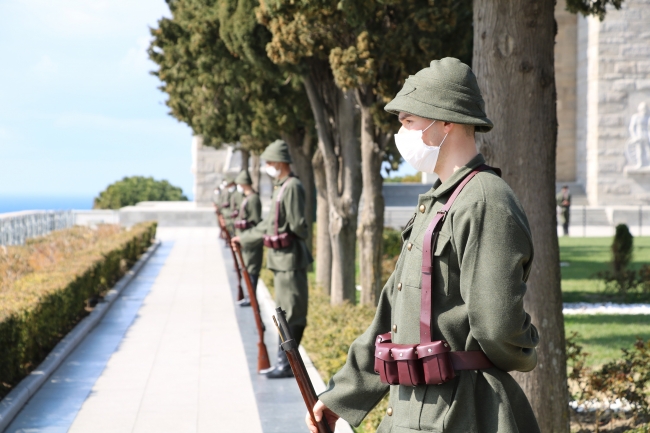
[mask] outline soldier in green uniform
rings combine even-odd
[[[241,202],[238,207],[238,213],[234,223],[236,234],[239,236],[258,225],[262,220],[262,207],[259,195],[252,187],[252,180],[247,170],[242,170],[238,175],[235,180],[240,197],[242,197]],[[242,247],[242,256],[244,261],[244,265],[249,273],[253,289],[256,289],[261,267],[263,255],[263,244],[260,243],[246,248]],[[237,303],[241,306],[250,306],[250,299],[247,297]]]
[[[398,116],[403,126],[395,137],[397,146],[404,159],[420,171],[437,173],[439,179],[430,191],[420,196],[413,216],[402,234],[404,244],[395,270],[381,293],[375,317],[369,328],[351,344],[346,364],[332,379],[313,410],[318,421],[324,416],[332,425],[340,417],[356,426],[389,391],[389,406],[377,433],[441,432],[456,433],[498,432],[503,433],[536,433],[540,431],[526,395],[507,371],[530,371],[536,366],[539,335],[522,305],[533,256],[533,245],[526,215],[510,187],[491,169],[478,172],[464,187],[445,216],[433,251],[431,266],[423,269],[423,250],[432,239],[424,239],[428,226],[459,185],[475,169],[484,167],[484,157],[477,152],[474,132],[487,132],[493,127],[484,110],[484,104],[476,78],[469,67],[456,59],[447,58],[437,61],[407,79],[402,89],[385,109]],[[476,363],[453,364],[456,376],[443,384],[410,386],[385,384],[374,370],[375,343],[379,334],[389,333],[393,343],[419,345],[424,327],[420,327],[424,272],[431,295],[429,310],[431,316],[429,332],[433,341],[446,340],[456,360],[461,359],[470,351],[487,360],[488,367],[475,367]],[[306,421],[312,433],[318,432],[307,414]]]
[[[560,219],[562,223],[564,236],[568,236],[569,232],[570,213],[571,199],[571,195],[569,191],[568,185],[564,185],[561,190],[556,197],[556,203],[559,209]]]
[[[218,206],[223,216],[226,223],[226,227],[230,234],[234,234],[234,218],[236,218],[238,206],[241,201],[241,194],[237,192],[235,178],[236,177],[229,173],[225,177],[225,184],[220,196],[220,202]]]
[[[311,229],[307,225],[304,212],[305,206],[305,192],[301,182],[291,172],[290,166],[291,160],[287,144],[280,139],[269,145],[259,157],[267,162],[266,172],[274,179],[274,188],[270,213],[260,224],[232,239],[234,243],[240,243],[243,248],[253,248],[263,243],[267,246],[267,266],[274,274],[275,299],[277,306],[286,311],[286,318],[294,337],[299,344],[307,323],[308,289],[307,268],[313,260],[305,242]],[[279,348],[276,365],[259,373],[271,378],[280,378],[289,377],[293,375],[285,353]]]

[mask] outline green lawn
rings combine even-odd
[[[584,351],[591,355],[586,359],[589,366],[599,365],[621,357],[621,348],[630,348],[635,341],[637,336],[645,340],[650,339],[650,316],[646,315],[565,315],[565,328],[567,337],[573,332],[579,333],[578,343],[584,346]]]
[[[612,237],[600,238],[560,237],[559,241],[560,249],[560,261],[569,265],[561,267],[562,277],[563,302],[587,302],[610,301],[623,301],[612,296],[603,293],[604,286],[602,282],[594,278],[595,273],[610,269],[609,264],[611,257],[610,248],[612,241]],[[646,263],[650,263],[650,237],[635,237],[634,242],[634,248],[633,267],[637,268]],[[627,302],[648,302],[647,295],[644,300],[642,295],[633,293],[628,295]]]

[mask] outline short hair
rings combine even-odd
[[[475,136],[475,127],[474,125],[462,124],[463,130],[464,130],[466,135],[470,137]]]
[[[562,189],[569,189],[569,186],[568,185],[564,185],[563,184]]]

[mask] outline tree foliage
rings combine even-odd
[[[203,135],[205,145],[217,147],[224,143],[241,142],[247,150],[259,151],[282,132],[311,127],[306,98],[298,82],[285,75],[272,63],[256,52],[255,47],[265,45],[268,32],[256,22],[250,2],[238,2],[230,0],[168,0],[173,18],[162,18],[151,32],[154,37],[149,52],[150,57],[160,68],[154,73],[163,83],[160,89],[169,95],[167,103],[171,110],[170,114],[192,127],[194,133]]]
[[[598,16],[601,21],[605,18],[607,7],[609,5],[613,6],[617,10],[621,8],[623,0],[566,0],[566,8],[569,12],[576,13],[580,13],[584,16],[595,15],[593,16]]]
[[[397,93],[408,76],[427,66],[431,60],[449,56],[457,57],[467,63],[471,63],[472,40],[472,0],[432,0],[384,1],[364,0],[320,1],[262,0],[256,12],[259,20],[269,29],[272,37],[266,48],[269,59],[301,74],[321,72],[323,68],[330,70],[337,86],[344,90],[353,89],[359,93],[360,102],[370,107],[377,134],[392,134],[398,127],[397,119],[382,109]],[[394,147],[387,148],[385,159],[396,169],[401,159]]]
[[[98,209],[118,209],[125,206],[131,206],[143,201],[187,201],[187,197],[183,193],[181,188],[171,185],[168,181],[164,180],[158,181],[151,177],[134,176],[125,178],[110,185],[95,198],[93,208]]]

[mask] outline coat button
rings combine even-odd
[[[407,250],[410,251],[411,251],[412,247],[413,244],[411,243],[410,242],[407,246]]]
[[[395,334],[397,330],[397,326],[395,323],[392,328],[392,330]]]
[[[392,416],[393,412],[393,411],[392,407],[388,407],[386,412],[388,416]]]
[[[424,213],[426,209],[425,205],[420,205],[419,207],[419,211],[422,213]]]
[[[397,284],[399,285],[397,286],[399,291],[403,290],[402,289],[402,284],[401,282]]]

